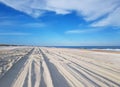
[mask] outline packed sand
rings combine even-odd
[[[17,47],[17,48],[6,50],[0,50],[0,87],[120,87],[120,53],[110,52],[93,51],[87,50],[76,49],[58,48],[36,47]]]

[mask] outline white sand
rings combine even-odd
[[[0,46],[0,51],[3,50],[11,50],[17,48],[19,48],[19,45],[18,47],[16,46]]]
[[[14,48],[13,52],[9,51],[11,52],[8,51],[7,54],[3,53],[0,54],[1,57],[7,55],[13,55],[14,58],[14,55],[16,60],[17,57],[19,53],[21,56],[17,62],[12,64],[9,70],[6,70],[6,71],[2,77],[0,79],[0,87],[120,87],[120,54],[118,53],[114,53],[100,52],[83,50],[75,49],[54,48],[50,48],[40,47],[41,48],[36,47],[33,49],[29,47],[25,48],[16,48],[21,50],[17,51]],[[7,56],[8,58],[9,60],[9,57]]]

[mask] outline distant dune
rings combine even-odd
[[[17,46],[19,45],[7,44],[0,44],[0,46]]]

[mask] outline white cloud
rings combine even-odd
[[[115,25],[120,26],[120,10],[119,12],[120,5],[120,1],[118,0],[11,0],[13,1],[9,0],[0,0],[0,1],[8,6],[9,6],[15,9],[28,14],[34,17],[39,17],[44,14],[44,12],[48,11],[52,11],[56,13],[57,14],[69,14],[73,11],[75,11],[80,15],[82,15],[85,20],[89,22],[89,21],[95,21],[95,24],[93,22],[92,27],[93,25],[96,26],[102,26]],[[102,17],[107,14],[108,15],[107,18],[103,18],[102,20],[96,21],[94,20],[96,20]]]
[[[109,26],[107,25],[112,26],[120,26],[120,7],[118,8],[112,12],[109,16],[104,19],[92,24],[92,26],[96,27],[97,26]]]

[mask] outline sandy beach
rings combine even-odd
[[[0,87],[120,87],[120,53],[118,52],[113,52],[93,50],[74,49],[62,48],[58,48],[38,47],[19,47],[9,48],[9,50],[6,49],[6,46],[5,49],[3,47],[0,51]]]

